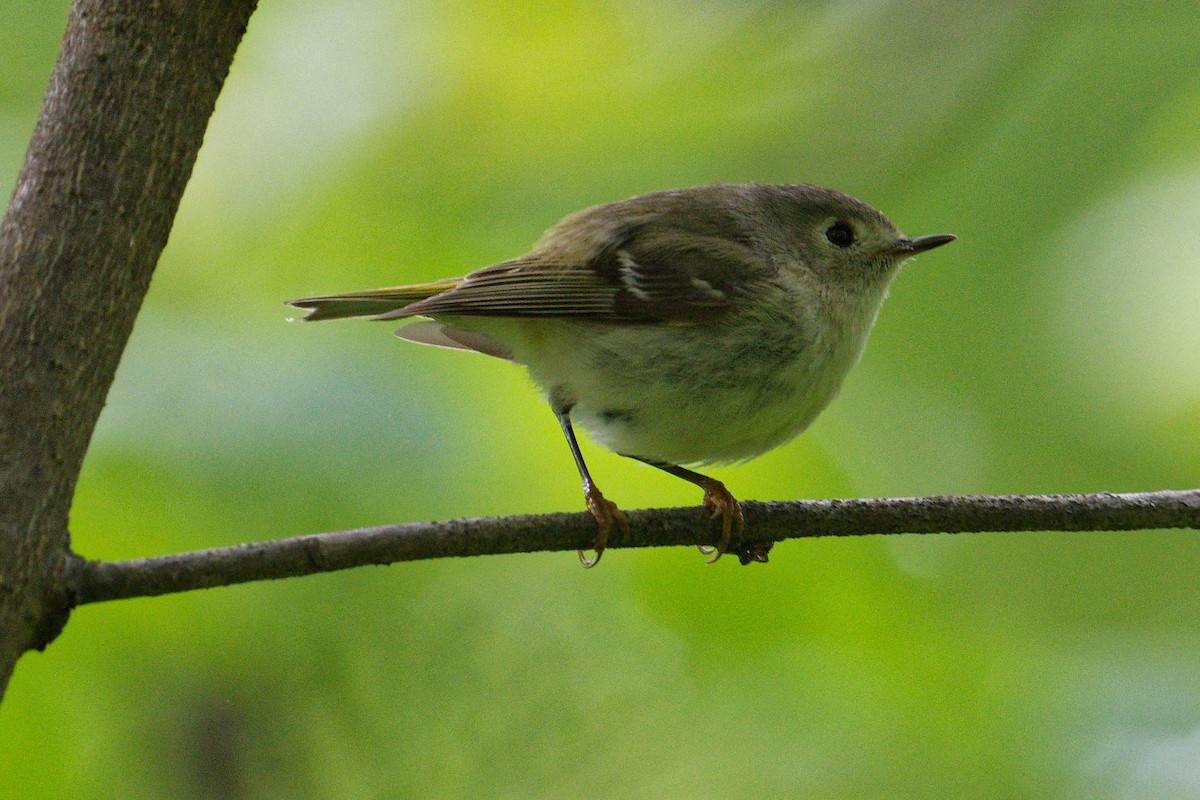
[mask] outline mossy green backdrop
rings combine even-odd
[[[288,325],[284,298],[445,277],[518,254],[566,212],[645,191],[717,181],[820,182],[871,201],[910,234],[954,232],[960,241],[910,264],[897,279],[864,358],[837,401],[804,437],[752,463],[713,471],[740,497],[760,499],[1001,492],[1129,491],[1200,486],[1200,16],[1194,3],[534,3],[272,0],[257,11],[223,92],[181,210],[89,451],[71,518],[74,549],[91,558],[120,559],[379,523],[582,509],[574,468],[553,417],[519,369],[496,360],[408,345],[377,324]],[[1195,532],[1031,533],[793,541],[776,546],[768,567],[705,566],[695,550],[613,551],[591,572],[565,553],[410,564],[79,608],[55,644],[22,660],[0,711],[0,796],[18,798],[386,798],[425,797],[1190,798],[1200,796],[1200,550]],[[66,2],[1,0],[0,185],[11,191],[56,52]],[[698,503],[695,487],[584,444],[603,490],[626,508]]]

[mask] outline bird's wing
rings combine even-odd
[[[704,235],[657,220],[618,228],[598,220],[593,230],[575,228],[557,236],[553,229],[530,255],[474,271],[451,289],[379,316],[390,320],[412,315],[429,316],[463,315],[519,317],[571,317],[618,323],[657,322],[697,322],[726,313],[746,301],[755,285],[773,277],[775,269],[746,245],[731,239]]]

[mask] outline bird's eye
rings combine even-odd
[[[851,246],[855,240],[854,231],[847,223],[839,221],[830,226],[824,233],[829,242],[838,247],[843,248]]]

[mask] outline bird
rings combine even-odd
[[[614,526],[628,532],[628,518],[598,488],[582,456],[573,425],[577,424],[602,446],[700,486],[703,504],[720,523],[715,545],[700,548],[716,562],[746,526],[739,502],[723,483],[690,467],[741,462],[771,450],[803,432],[835,396],[858,359],[893,279],[906,259],[955,240],[950,233],[907,238],[876,208],[841,192],[810,184],[719,183],[647,193],[577,211],[547,230],[527,254],[456,277],[380,289],[299,298],[286,303],[307,311],[306,321],[352,318],[406,322],[394,335],[411,342],[479,353],[523,365],[556,415],[580,477],[586,506],[595,520],[594,558],[579,550],[580,562],[589,569],[599,562]],[[770,545],[742,544],[737,553],[743,564],[766,560]]]

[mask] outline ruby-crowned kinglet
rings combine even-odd
[[[744,524],[738,503],[722,483],[679,465],[734,462],[762,454],[801,433],[830,402],[859,356],[893,278],[906,258],[954,240],[948,233],[907,239],[873,207],[838,192],[811,185],[719,184],[646,194],[576,212],[547,231],[529,254],[467,274],[429,283],[293,300],[288,304],[309,310],[307,321],[365,316],[379,321],[418,317],[395,334],[414,342],[482,353],[525,365],[557,415],[580,474],[587,506],[597,522],[594,560],[579,552],[585,567],[598,563],[613,524],[628,526],[623,513],[594,485],[571,428],[574,419],[608,449],[667,471],[704,488],[703,502],[721,521],[714,562]],[[743,563],[766,560],[767,546],[745,545],[738,554]]]

